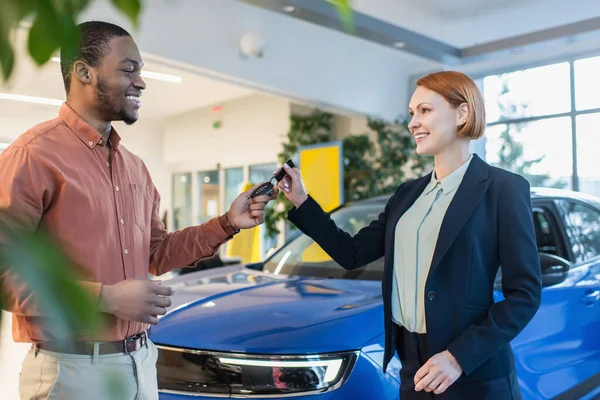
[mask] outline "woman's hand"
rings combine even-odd
[[[308,197],[304,184],[302,180],[301,173],[298,168],[292,168],[285,164],[284,163],[283,167],[287,175],[278,183],[278,187],[282,190],[285,195],[292,203],[296,208],[300,207]]]
[[[462,373],[462,369],[456,359],[449,351],[446,350],[431,357],[416,373],[414,379],[416,391],[424,390],[427,392],[432,392],[436,394],[441,394],[460,377]]]

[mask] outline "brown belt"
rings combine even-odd
[[[140,333],[129,337],[122,341],[106,342],[98,342],[98,354],[100,355],[122,353],[127,354],[135,351],[145,346],[148,340],[147,332],[142,332]],[[35,345],[38,349],[55,352],[83,355],[88,355],[92,356],[94,353],[94,342],[53,341],[55,342],[47,342],[39,343]]]

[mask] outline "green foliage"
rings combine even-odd
[[[433,165],[433,158],[417,156],[414,139],[405,122],[398,120],[392,123],[379,119],[368,119],[368,127],[376,133],[376,142],[373,142],[367,133],[358,135],[346,136],[343,140],[344,174],[344,202],[359,200],[393,192],[401,182],[417,177]],[[301,146],[330,142],[336,140],[333,128],[333,115],[317,110],[308,116],[291,115],[291,126],[287,136],[287,142],[283,144],[284,150],[279,156],[280,164],[293,157]],[[271,208],[267,208],[265,223],[268,235],[279,233],[276,222],[287,219],[287,213],[293,206],[281,192]]]
[[[11,33],[25,19],[31,21],[28,40],[28,52],[38,65],[43,65],[62,47],[67,52],[74,52],[79,39],[76,32],[77,16],[90,4],[90,0],[1,0],[0,5],[0,67],[4,81],[8,80],[13,72],[15,59]],[[141,0],[112,0],[113,5],[130,19],[133,25],[137,27],[141,8]]]
[[[399,184],[405,181],[422,175],[425,171],[433,168],[433,157],[427,156],[428,157],[420,156],[416,153],[416,145],[413,136],[408,128],[408,121],[397,120],[393,123],[389,123],[380,119],[369,119],[368,126],[377,133],[377,140],[379,151],[376,162],[376,170],[375,179],[377,183],[377,194],[385,194],[394,192]]]
[[[57,335],[65,337],[75,332],[93,332],[100,327],[101,322],[95,301],[77,282],[78,278],[71,267],[69,260],[54,242],[47,235],[40,233],[30,236],[15,236],[3,232],[3,236],[9,239],[10,245],[0,247],[0,275],[4,273],[7,267],[10,271],[16,273],[21,281],[25,282],[36,298],[41,300],[39,306],[48,320],[52,322],[52,329]],[[3,282],[0,281],[0,289]]]
[[[351,33],[355,31],[354,19],[354,15],[353,11],[351,7],[351,0],[329,0],[335,7],[341,21],[343,28],[345,32]]]
[[[287,135],[288,142],[283,143],[283,152],[277,155],[280,166],[295,155],[300,146],[329,142],[335,140],[333,129],[333,115],[319,110],[315,110],[308,116],[290,115],[290,129]],[[281,193],[266,210],[265,222],[267,233],[270,236],[280,233],[277,227],[277,221],[286,219],[288,211],[292,209],[293,204]]]

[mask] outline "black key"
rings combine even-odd
[[[275,185],[282,179],[283,179],[286,174],[285,170],[282,167],[281,170],[268,181],[262,184],[251,193],[250,198],[252,198],[263,195],[267,195],[271,194],[273,190]],[[291,159],[285,163],[292,168],[296,167]]]

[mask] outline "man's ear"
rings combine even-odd
[[[77,79],[84,84],[90,84],[92,81],[92,76],[93,72],[87,64],[82,61],[76,61],[73,67],[73,76]]]

